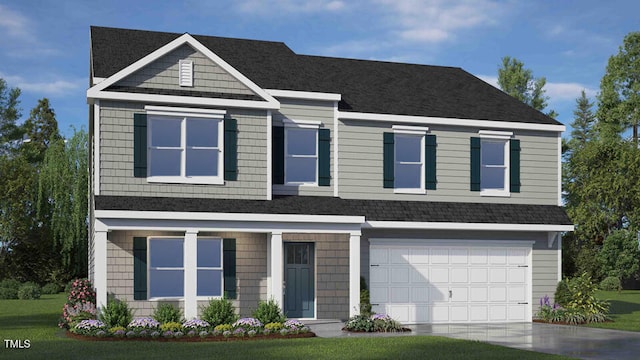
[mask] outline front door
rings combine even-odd
[[[290,318],[314,318],[314,300],[315,296],[314,291],[314,251],[313,243],[285,243],[284,255],[284,276],[285,286],[284,307],[285,315]]]

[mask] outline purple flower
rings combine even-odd
[[[197,319],[193,319],[187,321],[183,323],[183,328],[188,329],[199,329],[211,327],[209,323],[203,320]]]
[[[238,327],[259,328],[263,327],[263,325],[258,319],[252,318],[242,318],[238,320],[232,325],[234,328]]]
[[[154,329],[159,327],[160,323],[154,319],[149,317],[143,317],[141,318],[136,318],[134,319],[128,324],[128,328],[141,328]]]

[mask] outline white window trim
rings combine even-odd
[[[392,128],[394,134],[400,134],[421,135],[426,135],[430,128],[426,127],[415,126],[397,125],[393,125]]]
[[[197,270],[221,270],[220,277],[221,275],[221,296],[196,296],[196,300],[200,300],[221,299],[224,295],[224,258],[223,239],[219,237],[198,237],[196,241],[203,240],[220,240],[220,255],[221,257],[220,262],[221,266],[219,268],[213,267],[201,267],[197,265],[197,259],[194,259],[196,266],[196,277],[195,281],[196,285],[196,295],[197,293]]]
[[[425,135],[428,128],[420,128],[427,130],[405,129],[408,127],[403,127],[403,129],[396,130],[397,126],[393,126],[394,135],[399,135],[401,137],[421,136],[420,145],[420,188],[396,188],[395,181],[396,165],[398,164],[396,147],[398,136],[394,141],[394,193],[403,194],[426,194],[425,183]],[[417,164],[414,162],[410,162],[409,164]]]
[[[172,183],[199,184],[224,185],[224,116],[227,112],[223,110],[179,108],[156,106],[144,106],[148,116],[147,137],[147,181],[153,183]],[[186,118],[196,118],[213,119],[218,120],[218,176],[186,176],[186,152],[187,148],[186,139]],[[168,117],[181,118],[181,176],[151,176],[151,164],[150,159],[152,147],[152,123],[153,117]]]
[[[513,132],[494,131],[480,130],[479,133],[481,140],[481,148],[480,159],[481,175],[484,167],[482,160],[482,143],[485,139],[489,141],[494,140],[494,142],[500,141],[504,142],[504,167],[505,171],[504,178],[504,189],[486,189],[482,187],[482,180],[481,183],[481,188],[480,195],[490,197],[510,197],[510,144],[510,140],[513,135]]]
[[[150,247],[151,240],[174,239],[179,239],[183,241],[183,252],[184,250],[184,238],[180,238],[179,236],[151,236],[147,238],[147,292],[149,301],[176,300],[184,300],[184,296],[175,296],[155,297],[151,297],[151,268],[152,270],[151,261],[151,245]],[[183,265],[181,268],[175,267],[164,267],[158,268],[154,267],[154,269],[182,269],[184,279],[186,268],[185,264],[183,259]]]
[[[297,187],[301,186],[308,187],[318,187],[318,181],[319,171],[318,167],[319,157],[319,144],[318,131],[322,123],[321,121],[307,120],[299,120],[283,119],[282,121],[285,128],[284,146],[285,150],[285,158],[284,162],[285,170],[285,179],[284,186],[292,187],[291,186]],[[288,150],[288,129],[315,129],[316,142],[315,156],[307,155],[289,155]],[[316,158],[316,163],[315,180],[312,182],[300,182],[288,181],[287,178],[286,165],[289,158],[297,158]]]

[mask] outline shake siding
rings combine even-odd
[[[145,178],[134,178],[133,173],[133,113],[143,111],[144,107],[143,103],[109,102],[101,102],[100,135],[100,169],[101,195],[181,197],[222,198],[232,197],[242,199],[264,199],[266,195],[266,178],[267,174],[266,161],[266,112],[260,111],[228,109],[227,113],[238,121],[238,181],[226,181],[224,185],[165,184],[161,183],[148,183]]]
[[[115,84],[117,86],[125,86],[145,88],[180,90],[227,93],[234,94],[254,94],[251,90],[212,61],[192,48],[188,45],[184,45],[155,61]],[[193,87],[181,87],[178,83],[178,66],[179,60],[189,60],[193,61]]]
[[[393,189],[383,189],[383,133],[392,131],[390,123],[340,120],[339,125],[339,152],[340,196],[344,198],[361,199],[407,200],[500,203],[557,204],[557,133],[515,130],[513,135],[521,143],[521,193],[512,193],[510,197],[482,197],[479,192],[469,191],[470,171],[470,156],[469,149],[470,137],[478,135],[479,128],[462,128],[425,125],[430,128],[430,133],[437,136],[437,190],[428,190],[426,195],[394,194]]]
[[[333,188],[335,181],[333,170],[333,142],[335,138],[334,127],[334,113],[333,102],[323,101],[315,101],[288,99],[278,99],[281,104],[280,110],[272,112],[272,119],[275,126],[282,126],[282,119],[320,121],[322,124],[319,129],[325,128],[330,130],[331,137],[330,152],[330,165],[331,182],[330,186],[299,186],[273,185],[273,195],[293,195],[316,196],[333,196]]]

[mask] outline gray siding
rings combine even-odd
[[[260,111],[230,109],[227,113],[238,121],[238,181],[226,181],[224,185],[205,185],[150,183],[144,178],[134,178],[133,173],[133,112],[142,112],[145,105],[138,103],[112,102],[102,102],[100,109],[100,195],[176,197],[225,198],[231,197],[243,199],[266,199],[266,163],[267,144],[266,135],[266,112]]]
[[[249,316],[257,306],[259,300],[266,300],[266,234],[248,233],[202,233],[198,236],[216,236],[236,239],[236,269],[238,298],[232,302],[241,316]],[[134,311],[136,316],[149,316],[160,301],[133,300],[133,237],[140,236],[169,236],[184,237],[184,232],[151,232],[129,231],[115,231],[110,233],[107,248],[108,257],[107,264],[107,292],[114,295],[119,299],[125,300]],[[183,301],[174,301],[175,305],[183,308]],[[207,301],[198,301],[200,314],[200,306],[206,306]]]
[[[283,235],[283,241],[315,242],[315,246],[316,286],[316,308],[317,319],[337,319],[346,320],[349,316],[349,234],[306,234],[288,233]]]
[[[192,48],[188,45],[184,45],[155,61],[115,84],[117,86],[125,86],[147,88],[211,92],[234,94],[247,94],[251,95],[255,93],[212,61]],[[178,83],[178,66],[179,60],[189,60],[193,61],[193,87],[181,87]]]
[[[300,186],[278,185],[273,185],[273,194],[278,195],[294,195],[317,196],[333,196],[333,188],[335,181],[333,170],[334,157],[333,148],[333,143],[335,139],[334,128],[334,106],[333,102],[323,101],[297,100],[291,99],[279,99],[281,106],[280,110],[272,112],[272,119],[275,126],[282,126],[282,119],[299,120],[309,120],[322,122],[321,128],[329,129],[331,133],[330,158],[331,186]]]
[[[497,240],[512,241],[516,240],[529,241],[534,241],[532,252],[532,293],[533,315],[538,310],[540,298],[546,295],[553,298],[558,280],[558,245],[556,241],[553,248],[548,248],[547,233],[523,232],[506,232],[488,231],[482,232],[448,231],[394,230],[370,230],[364,229],[361,239],[361,274],[369,286],[369,239],[376,238],[410,239],[459,240],[477,240],[480,246],[483,240]]]
[[[430,133],[437,135],[437,190],[428,190],[426,195],[394,194],[393,189],[383,189],[383,132],[391,131],[391,123],[340,120],[339,125],[339,188],[340,196],[344,198],[363,199],[405,200],[504,203],[545,204],[557,205],[558,193],[557,137],[555,133],[518,130],[514,130],[514,138],[519,139],[521,147],[521,193],[511,193],[510,197],[488,197],[469,191],[470,171],[470,137],[477,136],[479,129],[454,127],[430,126]]]

